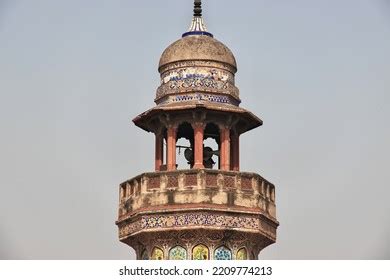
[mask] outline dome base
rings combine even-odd
[[[206,31],[188,31],[190,32],[186,32],[182,34],[182,36],[183,38],[187,36],[196,35],[203,35],[208,36],[213,38],[213,34],[210,33]]]

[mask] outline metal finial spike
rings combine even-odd
[[[202,15],[202,11],[201,4],[202,6],[201,0],[194,0],[194,16],[197,17],[201,17]]]
[[[194,35],[204,35],[208,36],[213,37],[213,35],[207,31],[202,15],[201,0],[194,0],[194,14],[189,30],[182,35],[182,37],[184,37]]]

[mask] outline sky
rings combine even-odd
[[[146,171],[152,171],[154,166],[154,137],[132,124],[132,118],[152,107],[159,80],[157,69],[159,58],[165,48],[187,30],[192,16],[192,0],[140,1],[113,0],[105,1],[0,0],[0,259],[133,259],[134,251],[119,241],[116,225],[119,183]],[[258,173],[276,185],[277,216],[280,223],[277,242],[260,252],[261,259],[390,259],[390,79],[390,3],[385,0],[272,0],[208,0],[203,3],[203,13],[209,31],[232,50],[238,62],[236,85],[240,88],[241,106],[253,112],[264,121],[264,125],[243,135],[241,139],[241,170]]]

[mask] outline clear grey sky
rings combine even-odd
[[[118,184],[142,172],[153,170],[154,137],[131,124],[131,118],[151,107],[159,81],[157,66],[161,52],[188,28],[192,13],[192,0],[140,1],[111,0],[105,1],[0,0],[0,258],[29,259],[125,259],[134,257],[133,251],[118,241],[115,219],[117,214]],[[209,30],[233,51],[238,61],[237,85],[240,89],[243,107],[249,109],[265,121],[263,126],[242,136],[241,170],[257,172],[275,184],[277,189],[277,208],[280,224],[277,243],[264,250],[260,258],[295,259],[390,259],[390,52],[390,2],[385,0],[255,0],[251,1],[209,0],[204,2],[204,16]]]

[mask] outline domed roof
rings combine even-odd
[[[234,69],[237,69],[236,61],[234,56],[230,49],[222,43],[210,36],[204,35],[193,35],[189,36],[186,36],[178,40],[170,45],[163,53],[160,59],[159,66],[159,70],[163,66],[167,64],[180,61],[199,60],[204,60],[220,62],[228,64],[234,67]]]

